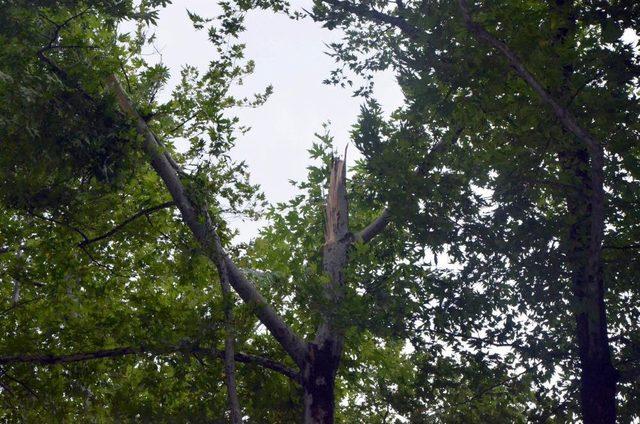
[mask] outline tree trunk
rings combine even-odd
[[[326,305],[322,313],[322,318],[313,343],[309,343],[302,372],[302,381],[304,392],[304,424],[329,424],[334,422],[335,397],[335,379],[343,349],[344,331],[337,319],[344,296],[344,270],[347,264],[350,243],[348,227],[348,205],[346,189],[346,153],[344,160],[334,159],[332,166],[326,203],[325,230],[325,243],[323,249],[323,271],[330,278],[324,289]]]
[[[568,217],[571,223],[568,236],[567,260],[572,276],[572,286],[576,325],[576,337],[581,368],[580,395],[582,416],[585,424],[612,424],[616,422],[616,394],[617,372],[612,363],[607,332],[606,313],[604,298],[604,279],[601,249],[594,249],[593,237],[602,238],[593,230],[604,226],[594,226],[594,220],[604,221],[604,217],[594,213],[591,194],[593,181],[588,172],[589,166],[589,154],[584,148],[560,151],[559,157],[563,167],[574,180],[578,188],[566,194]]]
[[[314,343],[309,343],[308,359],[303,371],[303,378],[302,382],[304,391],[304,424],[334,424],[335,398],[335,378],[340,359],[339,355],[335,348],[331,343],[328,342],[321,346]]]

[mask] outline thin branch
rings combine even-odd
[[[39,50],[36,54],[38,58],[42,61],[47,64],[50,69],[64,84],[80,93],[82,97],[92,103],[96,103],[94,99],[88,92],[84,90],[78,82],[71,78],[65,70],[57,65],[53,60],[47,57],[44,53],[47,48],[44,48]]]
[[[622,246],[608,245],[604,245],[603,248],[604,249],[621,250],[625,250],[640,249],[640,242],[635,244],[626,245]]]
[[[55,45],[46,46],[46,47],[42,49],[42,52],[50,50],[55,50],[74,49],[97,49],[101,48],[99,46],[83,45],[57,45],[53,44]]]
[[[478,392],[464,401],[458,402],[450,405],[446,405],[435,409],[430,412],[434,413],[450,408],[455,408],[461,406],[470,404],[475,401],[483,397],[498,388],[509,384],[516,380],[528,372],[536,366],[532,365],[520,372],[515,374],[492,385]]]
[[[28,212],[32,217],[56,224],[57,225],[62,226],[71,230],[77,233],[83,238],[83,242],[82,242],[77,245],[87,256],[91,262],[97,266],[102,268],[108,271],[113,274],[121,277],[128,278],[128,277],[122,274],[118,273],[111,267],[103,263],[93,256],[83,243],[89,240],[89,237],[83,231],[78,228],[63,221],[58,220],[54,218],[51,218],[36,214],[32,212]]]
[[[200,112],[200,110],[198,110],[177,125],[168,131],[167,134],[173,134],[178,130],[188,123],[188,122],[197,117]]]
[[[110,237],[115,234],[130,223],[139,218],[160,210],[175,206],[175,201],[169,201],[158,205],[141,210],[123,221],[117,225],[107,232],[99,236],[92,238],[84,240],[77,245],[80,247],[84,247],[88,245],[105,239]]]
[[[17,383],[33,396],[34,398],[39,399],[41,399],[40,398],[36,392],[24,382],[17,378],[12,376],[5,371],[2,375],[3,378],[8,378],[8,379]]]
[[[66,222],[58,220],[59,219],[52,218],[37,214],[33,212],[28,212],[29,215],[35,218],[61,226],[69,229],[75,232],[83,238],[83,242],[89,240],[89,237],[83,231],[76,227]]]
[[[406,19],[399,17],[389,15],[368,7],[362,4],[355,4],[348,1],[334,0],[324,0],[324,2],[340,9],[346,12],[352,13],[363,18],[366,18],[377,22],[391,25],[401,30],[404,34],[410,38],[415,39],[420,36],[421,32],[418,28],[408,23]]]
[[[497,347],[504,347],[514,349],[514,350],[524,354],[529,354],[530,350],[517,341],[509,342],[500,342],[487,338],[462,334],[463,333],[452,332],[444,330],[440,330],[427,327],[428,323],[424,323],[416,329],[433,334],[446,337],[461,339],[471,344],[478,344],[483,345],[482,348]]]
[[[109,358],[113,359],[125,356],[146,354],[158,356],[163,355],[169,355],[178,353],[197,354],[214,358],[224,359],[224,351],[196,346],[177,345],[161,348],[154,348],[142,346],[138,347],[124,347],[63,355],[45,354],[24,354],[9,356],[0,356],[0,365],[19,364],[31,364],[49,366]],[[240,352],[235,354],[235,361],[247,364],[254,364],[277,372],[299,383],[299,373],[279,362],[265,357]]]
[[[17,309],[31,303],[41,300],[41,298],[33,298],[33,299],[18,301],[20,302],[14,303],[13,304],[13,301],[11,306],[5,309],[0,311],[0,317],[1,317],[16,309]]]
[[[629,368],[622,370],[619,371],[619,376],[618,381],[622,383],[627,383],[634,382],[639,379],[640,379],[640,365],[639,367]]]
[[[227,268],[224,262],[220,261],[218,267],[224,305],[224,325],[225,329],[224,358],[225,382],[227,390],[231,420],[232,424],[242,424],[242,414],[237,391],[237,387],[235,375],[235,350],[234,346],[235,342],[233,322],[233,301]]]
[[[260,356],[238,352],[236,352],[234,357],[237,362],[248,364],[253,364],[267,368],[286,376],[296,382],[300,382],[300,377],[299,372],[277,361]],[[215,354],[219,356],[219,353]]]
[[[417,175],[426,176],[429,169],[433,166],[433,162],[437,155],[443,151],[448,147],[457,143],[464,130],[464,127],[459,127],[453,132],[453,136],[449,139],[444,137],[434,144],[428,152],[425,157],[422,163],[418,167],[416,171]]]
[[[378,217],[362,230],[353,236],[353,241],[367,243],[379,234],[383,232],[390,222],[392,211],[386,207]],[[427,154],[423,162],[415,172],[419,175],[426,175],[428,169],[431,165],[436,155],[443,151],[446,147],[456,143],[462,133],[463,129],[462,127],[455,130],[453,138],[449,141],[443,138],[436,143],[434,145]]]
[[[52,72],[58,76],[62,80],[64,84],[76,90],[87,100],[94,103],[93,97],[81,87],[79,83],[71,78],[65,70],[60,67],[51,59],[46,56],[44,52],[61,46],[53,45],[59,38],[61,30],[72,21],[89,12],[89,7],[72,16],[59,24],[55,22],[45,15],[40,13],[40,16],[55,27],[53,33],[49,39],[49,43],[37,51],[36,54],[39,59],[48,65]]]

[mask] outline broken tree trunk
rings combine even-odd
[[[383,231],[389,223],[390,213],[387,209],[366,228],[354,235],[348,232],[348,205],[346,191],[346,165],[344,160],[335,159],[332,168],[326,208],[327,216],[323,254],[323,269],[329,280],[325,287],[326,306],[314,342],[306,342],[290,328],[250,281],[244,275],[222,248],[216,228],[207,211],[197,208],[188,196],[178,174],[178,167],[138,113],[113,74],[107,80],[107,85],[115,97],[124,114],[135,122],[138,131],[143,137],[143,148],[149,157],[152,166],[164,183],[180,212],[183,219],[204,251],[244,302],[253,306],[256,315],[300,369],[301,375],[286,367],[261,358],[252,357],[256,362],[282,373],[302,384],[304,391],[304,422],[308,424],[328,424],[334,422],[335,399],[335,379],[343,350],[344,338],[344,326],[338,322],[338,315],[344,294],[344,271],[347,263],[349,247],[356,241],[367,243]],[[236,360],[248,359],[247,355],[234,354]]]
[[[344,338],[343,326],[337,322],[340,306],[344,297],[344,270],[346,266],[348,250],[351,243],[351,236],[348,229],[348,204],[346,190],[346,166],[345,159],[335,159],[332,167],[326,205],[325,243],[323,250],[323,270],[329,280],[324,289],[326,305],[314,342],[309,343],[305,363],[301,373],[304,392],[305,424],[328,424],[334,422],[335,398],[335,379],[343,350]]]

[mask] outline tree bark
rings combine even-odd
[[[303,372],[302,381],[304,392],[304,424],[334,424],[335,398],[335,379],[340,360],[341,353],[341,349],[337,349],[334,343],[327,341],[322,345],[318,345],[310,342],[307,359]]]

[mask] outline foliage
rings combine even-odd
[[[514,368],[535,366],[528,374],[537,393],[534,407],[526,413],[529,421],[575,421],[578,410],[575,397],[579,372],[569,266],[570,230],[575,218],[567,209],[567,196],[583,196],[582,183],[563,162],[562,156],[580,151],[580,145],[518,75],[512,71],[501,53],[482,44],[466,27],[457,1],[350,2],[317,0],[313,16],[329,28],[341,28],[346,35],[331,47],[339,66],[327,82],[355,84],[355,75],[371,82],[371,75],[384,68],[394,70],[407,100],[404,106],[385,120],[373,100],[363,111],[353,137],[365,157],[370,181],[381,202],[389,204],[397,220],[408,227],[414,241],[445,254],[458,270],[452,277],[452,283],[475,294],[476,302],[456,324],[454,333],[464,338],[471,336],[473,350],[482,351],[493,344],[513,346],[508,355],[499,355],[499,361]],[[473,6],[473,19],[511,48],[547,91],[560,100],[602,143],[606,153],[605,178],[607,201],[604,259],[609,330],[616,363],[622,369],[637,361],[637,294],[636,286],[637,246],[627,231],[637,226],[638,160],[638,50],[620,37],[625,29],[637,30],[638,10],[629,4],[596,2],[480,1]],[[628,408],[629,401],[638,397],[638,382],[621,384],[620,422],[637,420],[637,408]],[[370,96],[372,86],[364,84],[355,93]],[[448,339],[459,350],[459,336]]]
[[[190,191],[218,217],[229,213],[256,217],[265,198],[249,181],[245,164],[232,162],[227,152],[233,145],[237,122],[227,111],[238,104],[257,105],[265,100],[269,91],[253,100],[234,99],[227,93],[230,85],[252,71],[253,65],[243,59],[242,45],[233,42],[241,26],[242,11],[254,4],[225,4],[212,24],[223,29],[210,36],[218,55],[204,72],[186,66],[181,80],[167,102],[159,102],[158,95],[170,74],[162,64],[149,63],[141,51],[154,40],[146,32],[164,1],[145,1],[135,6],[131,2],[71,1],[58,4],[44,2],[2,2],[0,86],[1,104],[0,137],[2,141],[0,198],[2,202],[1,261],[3,334],[1,354],[32,353],[63,354],[141,345],[151,351],[184,345],[184,355],[154,355],[45,367],[26,364],[2,367],[2,419],[9,421],[134,421],[173,422],[187,415],[192,422],[224,422],[226,399],[220,361],[188,355],[189,347],[220,348],[222,309],[215,272],[188,236],[154,172],[146,165],[134,127],[123,119],[104,89],[104,79],[113,72],[120,76],[146,119],[186,171]],[[289,407],[275,407],[290,391],[278,376],[270,386],[259,383],[264,376],[249,367],[239,372],[246,385],[240,391],[261,397],[255,416],[286,416]],[[249,335],[253,320],[239,315],[238,333]],[[119,33],[119,23],[133,20],[138,29],[131,33]],[[231,231],[221,227],[227,240]]]
[[[210,213],[232,258],[296,333],[311,338],[327,310],[335,311],[346,347],[337,376],[337,422],[397,423],[576,422],[578,366],[566,250],[573,217],[567,210],[567,196],[581,182],[557,159],[564,153],[579,153],[580,148],[499,55],[471,38],[453,1],[314,1],[313,18],[345,32],[343,42],[332,45],[339,68],[327,78],[329,83],[352,85],[365,100],[351,137],[362,156],[350,169],[348,189],[350,230],[355,234],[387,210],[392,222],[371,244],[356,240],[349,252],[344,303],[327,302],[322,262],[326,184],[335,154],[328,128],[314,141],[306,180],[293,183],[299,194],[287,202],[270,205],[249,178],[245,164],[232,161],[229,152],[243,128],[232,112],[236,106],[260,106],[272,92],[270,86],[253,98],[234,98],[229,92],[254,70],[239,40],[247,11],[265,8],[300,19],[301,14],[281,0],[218,1],[216,15],[204,17],[188,11],[195,30],[207,32],[215,54],[206,70],[185,65],[171,94],[162,97],[171,70],[141,54],[154,40],[151,29],[165,0],[124,1],[80,0],[23,2],[0,0],[0,271],[0,358],[18,355],[63,355],[132,346],[143,353],[49,366],[26,363],[2,364],[0,372],[0,420],[11,422],[185,422],[227,422],[223,364],[212,352],[223,348],[223,302],[216,270],[192,238],[158,177],[147,163],[134,125],[123,117],[103,84],[108,75],[116,74],[147,124],[176,161],[190,200]],[[506,1],[477,3],[474,18],[512,46],[547,88],[602,140],[606,151],[607,225],[605,248],[608,317],[616,364],[622,369],[638,360],[637,244],[638,232],[638,52],[619,38],[625,28],[637,28],[637,8],[624,3]],[[298,422],[302,406],[303,388],[281,375],[249,363],[238,366],[239,393],[248,422]],[[293,362],[255,317],[255,305],[237,303],[233,323],[237,351],[264,356],[295,369]],[[387,118],[371,95],[373,73],[387,68],[395,72],[405,96],[405,105]],[[234,246],[225,219],[229,214],[268,219],[268,224],[251,243]],[[620,384],[620,422],[637,420],[638,382]],[[122,22],[134,23],[135,31],[122,33]],[[352,74],[365,78],[358,87]]]

